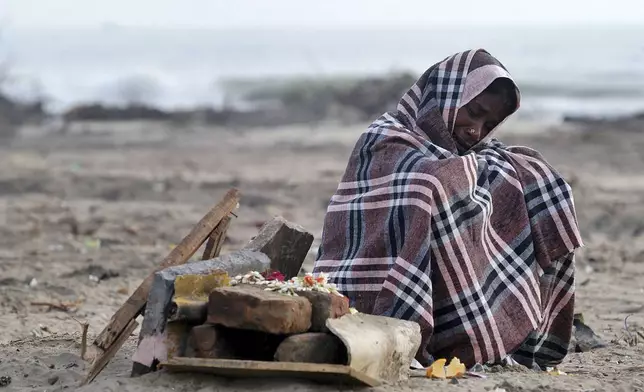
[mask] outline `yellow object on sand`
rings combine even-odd
[[[555,367],[554,368],[550,368],[550,367],[546,369],[548,374],[550,375],[557,376],[564,376],[568,374],[564,372]]]
[[[427,376],[427,377],[434,378],[438,378],[445,379],[446,377],[445,369],[446,359],[439,359],[435,361],[434,361],[430,367],[428,367],[426,372]]]
[[[446,377],[449,378],[460,377],[464,375],[466,371],[465,365],[461,362],[458,358],[454,357],[446,368]]]
[[[447,361],[443,358],[437,360],[433,362],[431,366],[427,368],[426,373],[427,377],[432,378],[446,379],[447,378],[455,378],[460,377],[464,375],[466,371],[465,365],[456,357],[451,360],[449,365],[445,366]]]

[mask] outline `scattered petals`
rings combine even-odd
[[[333,294],[341,297],[345,297],[337,290],[336,284],[328,283],[328,275],[321,272],[318,276],[314,276],[309,272],[303,277],[296,277],[284,282],[284,275],[277,271],[271,271],[262,274],[256,271],[252,271],[244,275],[238,275],[229,282],[233,286],[240,284],[261,285],[266,286],[265,291],[272,291],[281,293],[286,295],[297,296],[297,292],[306,291],[315,291]]]

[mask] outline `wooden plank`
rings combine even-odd
[[[92,348],[96,356],[89,373],[97,370],[110,350],[120,349],[119,338],[130,324],[141,312],[145,306],[154,277],[155,273],[169,267],[185,264],[198,249],[219,223],[233,211],[238,206],[240,195],[237,189],[231,189],[218,204],[213,207],[193,228],[189,234],[166,256],[160,265],[150,274],[112,317],[107,325],[94,341]]]
[[[237,360],[176,357],[160,364],[161,367],[173,372],[194,372],[214,374],[219,376],[244,378],[251,377],[265,378],[269,377],[288,378],[296,378],[327,382],[374,387],[380,386],[382,382],[348,366],[340,365],[305,363]]]
[[[223,218],[235,209],[239,201],[239,192],[234,189],[229,191],[221,201],[216,205],[197,223],[189,234],[175,247],[155,270],[151,273],[113,316],[108,324],[95,340],[94,344],[104,351],[108,349],[131,320],[138,316],[145,305],[155,273],[168,267],[184,264],[197,250]]]
[[[104,352],[101,356],[96,359],[86,377],[82,382],[81,386],[85,385],[93,381],[96,377],[105,367],[110,361],[119,349],[131,335],[138,325],[137,321],[131,320],[130,321],[121,334],[108,350]]]
[[[222,219],[209,236],[202,256],[202,260],[209,260],[217,257],[220,253],[224,243],[226,237],[227,231],[231,221],[231,217],[227,216]]]

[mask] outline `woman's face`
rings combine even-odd
[[[495,94],[487,92],[483,92],[476,97],[463,107],[459,109],[456,117],[453,135],[455,142],[460,153],[466,152],[486,136],[508,115],[503,94]]]

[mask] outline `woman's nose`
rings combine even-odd
[[[482,133],[482,128],[480,125],[476,124],[472,124],[466,128],[466,132],[469,139],[478,141],[481,137]]]

